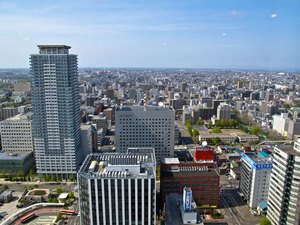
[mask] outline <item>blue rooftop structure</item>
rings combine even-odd
[[[269,154],[263,151],[262,151],[258,153],[260,154],[260,155],[264,157],[269,157]]]
[[[267,209],[268,206],[266,201],[262,201],[264,202],[260,202],[258,205],[258,207],[262,209],[263,210]]]
[[[253,169],[259,169],[257,170],[264,169],[271,169],[272,167],[272,159],[268,154],[264,152],[259,152],[261,153],[243,153],[242,156],[243,159],[252,166]]]

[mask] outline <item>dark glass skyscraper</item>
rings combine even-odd
[[[69,54],[70,47],[65,45],[38,45],[39,49],[39,54],[32,54],[30,57],[32,81],[32,96],[33,118],[33,132],[37,171],[39,174],[60,175],[68,175],[75,174],[84,157],[81,153],[80,148],[80,103],[78,78],[77,55]]]

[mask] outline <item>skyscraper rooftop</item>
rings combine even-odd
[[[79,172],[79,174],[84,174],[91,177],[106,178],[117,178],[140,177],[150,177],[155,176],[155,163],[154,148],[129,148],[127,153],[112,153],[92,154],[87,157],[84,163]]]
[[[68,54],[71,47],[66,45],[37,45],[39,49],[39,53],[42,54]]]

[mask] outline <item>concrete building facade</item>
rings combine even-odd
[[[78,76],[77,56],[69,53],[71,47],[63,45],[39,45],[39,54],[32,54],[30,57],[32,80],[32,97],[33,119],[33,131],[37,172],[39,174],[60,175],[62,176],[75,175],[78,170],[80,165],[84,159],[80,151],[80,102]]]
[[[274,147],[273,160],[273,165],[269,189],[268,202],[268,207],[267,216],[270,221],[272,225],[298,225],[300,220],[300,194],[300,144],[299,140],[292,145],[283,145]]]
[[[128,153],[113,153],[93,154],[88,156],[82,166],[78,174],[78,184],[80,200],[80,213],[81,225],[109,225],[113,224],[128,225],[132,224],[149,225],[156,225],[156,191],[155,156],[153,148],[128,149]]]
[[[268,154],[264,152],[256,153],[244,153],[241,160],[242,162],[241,169],[240,190],[248,204],[251,209],[256,209],[259,203],[267,201],[268,195],[269,185],[271,174],[272,166],[272,162],[271,158]]]
[[[166,196],[172,193],[176,193],[180,194],[185,187],[191,187],[193,194],[194,199],[198,206],[205,205],[208,207],[215,207],[219,206],[220,202],[220,196],[219,189],[220,179],[219,175],[216,171],[216,166],[214,162],[208,163],[197,163],[191,162],[187,163],[181,162],[176,158],[166,158],[161,162],[160,171],[160,180],[161,206],[164,204]]]
[[[11,153],[26,153],[33,152],[34,150],[33,140],[32,133],[32,124],[31,126],[32,120],[31,122],[32,113],[28,113],[26,114],[20,114],[16,116],[12,117],[0,122],[1,138],[2,149],[4,152]]]
[[[141,106],[121,106],[116,109],[116,147],[117,151],[122,152],[126,152],[129,147],[155,147],[155,153],[158,163],[161,158],[173,156],[174,152],[175,120],[175,112],[172,108],[166,107],[161,107],[149,106],[145,107]]]
[[[281,115],[273,115],[273,125],[272,123],[273,130],[274,130],[279,133],[283,136],[287,136],[287,135],[289,124],[290,119],[288,117],[288,113],[281,113]]]

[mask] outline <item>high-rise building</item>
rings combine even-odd
[[[300,144],[299,140],[293,144],[294,146],[290,145],[286,145],[276,146],[273,153],[273,165],[269,189],[268,200],[268,209],[267,216],[270,221],[272,225],[298,225],[300,220],[300,194],[299,196],[300,190]]]
[[[237,89],[242,89],[243,87],[243,81],[239,80],[237,82]]]
[[[293,118],[295,119],[289,121],[288,128],[288,138],[293,139],[295,139],[295,137],[300,135],[300,118],[295,118],[297,119]]]
[[[266,93],[265,99],[268,103],[269,102],[274,100],[274,93],[272,89],[268,89]]]
[[[249,84],[249,90],[254,90],[254,86],[252,81],[250,81]]]
[[[26,114],[19,114],[13,117],[11,117],[3,121],[2,120],[0,124],[1,132],[1,138],[2,150],[8,153],[26,153],[33,152],[34,148],[33,143],[31,119],[32,113],[28,113]]]
[[[288,128],[290,119],[288,117],[288,113],[281,113],[281,115],[273,115],[272,129],[279,133],[283,136],[287,136]]]
[[[162,158],[166,157],[173,156],[174,152],[175,112],[172,108],[166,107],[161,107],[149,106],[145,107],[141,106],[121,106],[116,109],[116,145],[117,151],[122,152],[126,152],[129,147],[155,147],[155,154],[158,161]]]
[[[180,86],[180,92],[182,93],[186,92],[186,90],[188,86],[186,82],[182,82]]]
[[[155,156],[153,148],[129,148],[127,153],[114,153],[92,154],[88,156],[80,169],[78,173],[79,200],[81,225],[107,225],[114,224],[127,225],[131,224],[150,225],[155,225],[156,215],[156,183]]]
[[[227,120],[231,119],[232,109],[232,108],[229,104],[223,103],[219,105],[217,109],[217,120]]]
[[[33,131],[36,161],[37,173],[41,174],[60,175],[74,175],[79,168],[84,156],[80,150],[80,103],[78,78],[77,55],[69,54],[70,47],[65,45],[38,45],[39,49],[39,54],[32,54],[30,57],[32,80],[32,97],[33,119]]]
[[[241,193],[242,193],[250,208],[256,209],[259,203],[267,201],[268,195],[269,185],[272,167],[272,163],[271,158],[267,153],[263,152],[256,153],[258,154],[252,153],[244,153],[242,156],[240,187]]]

